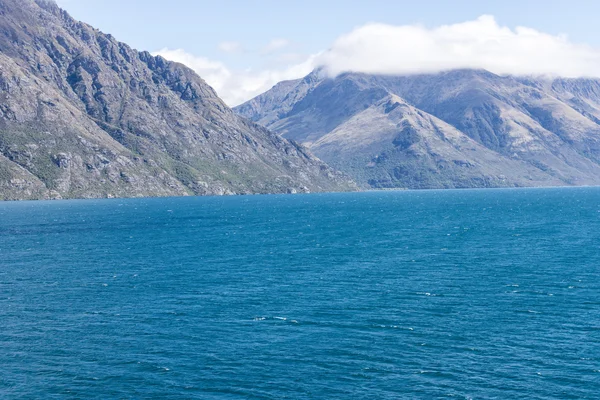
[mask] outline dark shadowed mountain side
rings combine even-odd
[[[86,24],[76,21],[52,2],[43,0],[0,0],[0,199],[74,198],[269,193],[352,190],[356,188],[351,180],[314,157],[301,146],[235,114],[200,77],[187,67],[132,49]]]
[[[460,70],[434,74],[406,76],[384,76],[350,73],[331,78],[318,70],[303,79],[281,83],[271,90],[236,108],[237,113],[280,133],[284,137],[304,143],[318,156],[331,165],[347,173],[365,187],[449,188],[578,185],[600,185],[600,79],[545,79],[502,77],[483,70]]]

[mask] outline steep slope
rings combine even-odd
[[[543,80],[519,79],[523,84],[534,87],[551,94],[597,124],[600,124],[600,80],[583,78],[579,79],[565,79]]]
[[[513,77],[501,77],[485,71],[464,70],[432,75],[424,75],[408,77],[375,77],[375,84],[381,85],[423,110],[432,114],[453,125],[487,147],[504,153],[527,152],[526,146],[537,145],[556,153],[556,147],[566,143],[585,156],[597,157],[600,129],[598,125],[567,104],[557,99],[552,92],[545,91],[532,85],[525,85]]]
[[[189,68],[143,52],[138,52],[93,28],[72,18],[52,2],[45,0],[0,0],[0,153],[3,157],[0,161],[0,198],[92,197],[295,192],[341,190],[353,189],[350,180],[306,152],[304,148],[238,116],[221,101],[213,90]]]
[[[559,180],[522,161],[502,156],[478,143],[450,125],[408,104],[396,95],[391,95],[354,116],[314,143],[311,148],[325,159],[331,160],[331,165],[347,172],[361,182],[375,188],[406,187],[415,188],[458,188],[481,187],[536,186],[547,184],[561,184]]]
[[[334,78],[321,77],[292,105],[288,105],[278,120],[269,123],[263,116],[278,113],[277,103],[268,100],[272,93],[262,94],[263,111],[255,109],[250,116],[244,104],[236,110],[288,137],[295,138],[308,145],[319,157],[346,172],[364,184],[413,187],[461,187],[567,185],[600,185],[600,128],[597,118],[599,108],[598,82],[593,80],[562,80],[522,79],[498,76],[486,71],[460,70],[436,74],[405,76],[381,76],[347,73]],[[405,126],[401,124],[390,130],[390,116],[375,112],[391,96],[399,96],[398,102],[414,107],[414,111],[435,124],[420,122],[412,134],[420,139],[408,147],[412,153],[398,152],[389,135],[401,135]],[[439,129],[441,121],[476,144],[474,153],[454,147],[452,154],[448,152],[448,140],[430,140]],[[358,128],[362,136],[381,144],[377,149],[367,146],[348,146],[355,137]],[[376,159],[381,154],[396,154],[384,167],[379,164],[363,163],[368,159]],[[456,165],[471,165],[468,173],[454,171]],[[400,175],[392,173],[394,165],[406,172]],[[323,115],[338,115],[336,119],[325,119]]]
[[[249,119],[254,120],[262,125],[268,125],[276,121],[291,108],[296,101],[305,95],[304,89],[308,90],[313,86],[309,75],[307,78],[280,82],[272,88],[269,92],[259,96],[245,103],[238,108],[238,113]]]
[[[318,69],[302,80],[293,88],[287,87],[288,92],[282,91],[283,87],[275,87],[276,91],[272,91],[257,100],[263,104],[263,111],[257,112],[260,108],[255,104],[253,113],[249,112],[247,108],[252,101],[236,108],[239,113],[280,133],[285,137],[309,145],[355,115],[388,95],[388,91],[376,85],[372,85],[368,78],[357,74],[347,75],[342,79],[328,79]]]

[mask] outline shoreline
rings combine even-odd
[[[249,197],[272,196],[304,196],[317,195],[340,194],[349,194],[386,193],[399,192],[403,193],[414,192],[447,192],[470,191],[487,191],[518,190],[582,189],[600,188],[600,185],[596,186],[592,185],[583,185],[581,186],[542,186],[520,187],[483,187],[479,188],[475,187],[471,188],[425,188],[421,189],[399,188],[367,189],[352,191],[332,191],[301,193],[261,193],[239,194],[207,195],[171,196],[151,196],[129,197],[79,197],[55,199],[22,199],[0,200],[0,204],[12,203],[45,202],[49,202],[54,203],[58,202],[81,201],[93,201],[106,200],[106,201],[127,200],[177,199],[202,198],[226,198]]]

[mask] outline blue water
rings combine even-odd
[[[371,399],[422,398],[465,398],[598,399],[600,395],[600,189],[558,189],[402,192],[284,196],[3,203],[0,208],[0,398],[97,398],[305,399],[320,398]]]

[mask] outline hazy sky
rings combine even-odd
[[[279,80],[299,77],[319,63],[326,62],[337,72],[346,65],[368,72],[407,72],[436,65],[446,68],[465,66],[484,67],[499,64],[498,73],[535,72],[536,60],[545,65],[539,72],[573,75],[592,75],[597,65],[600,72],[600,31],[597,20],[600,13],[600,1],[516,0],[490,1],[473,0],[435,1],[372,0],[368,1],[336,0],[304,0],[300,1],[250,0],[241,1],[227,0],[56,0],[76,18],[93,25],[140,50],[148,50],[187,64],[198,71],[231,104],[236,104],[267,89]],[[569,66],[563,63],[548,70],[548,64],[567,57],[573,61]],[[465,59],[467,65],[457,64],[456,59]],[[530,56],[531,49],[543,49]],[[333,49],[332,53],[323,55],[324,50]],[[449,31],[444,25],[455,25]],[[521,63],[521,57],[529,58]]]

